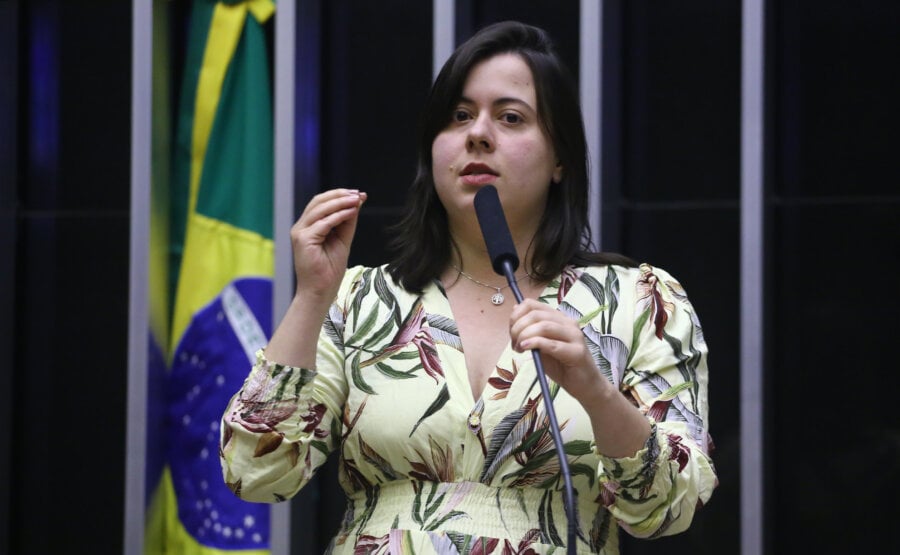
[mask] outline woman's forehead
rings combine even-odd
[[[513,53],[504,53],[495,55],[480,61],[471,68],[462,87],[461,96],[470,99],[477,95],[501,96],[510,94],[530,104],[534,103],[536,96],[533,74],[527,63],[520,55]]]

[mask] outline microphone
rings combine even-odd
[[[513,272],[519,267],[519,260],[505,217],[496,188],[489,184],[481,188],[475,195],[474,204],[477,217],[494,271],[501,275],[505,275],[503,263],[508,262],[512,267]]]
[[[523,297],[515,277],[515,272],[519,265],[519,260],[495,186],[489,184],[482,187],[475,195],[474,204],[476,214],[494,271],[500,275],[505,276],[517,302],[522,303]],[[534,363],[550,425],[550,430],[560,464],[560,472],[563,476],[565,487],[565,507],[568,523],[568,532],[567,553],[574,555],[576,551],[576,526],[573,490],[569,468],[547,380],[538,349],[531,349]]]

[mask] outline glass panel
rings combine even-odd
[[[739,553],[740,515],[739,323],[739,258],[740,124],[741,2],[708,0],[688,3],[607,2],[604,25],[605,128],[604,133],[604,247],[669,270],[686,289],[700,317],[709,347],[710,432],[715,444],[713,457],[721,481],[708,506],[699,510],[690,529],[682,534],[647,542],[623,534],[623,553]]]

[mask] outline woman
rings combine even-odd
[[[592,553],[618,553],[617,526],[640,538],[673,534],[688,528],[696,508],[708,500],[717,481],[707,450],[706,348],[695,312],[678,282],[660,269],[588,251],[586,145],[575,90],[543,30],[511,21],[487,27],[457,49],[436,79],[424,111],[417,174],[388,266],[345,268],[358,216],[368,195],[342,188],[316,195],[292,229],[297,288],[293,303],[223,418],[221,455],[225,479],[236,494],[250,501],[277,502],[295,495],[333,450],[340,456],[340,482],[349,499],[343,525],[331,545],[336,553],[548,552],[565,544],[566,521],[562,480],[530,351],[538,348],[549,380],[576,496],[577,550]],[[473,209],[474,194],[486,184],[496,185],[522,265],[517,278],[526,301],[517,305],[491,266]]]

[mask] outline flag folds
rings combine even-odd
[[[169,208],[170,274],[170,335],[165,359],[164,394],[164,460],[156,475],[147,475],[151,486],[145,553],[214,554],[229,552],[269,553],[269,505],[242,502],[225,487],[218,458],[219,420],[232,394],[239,389],[254,359],[254,352],[264,345],[271,333],[273,256],[272,227],[273,195],[273,129],[269,58],[264,25],[276,9],[272,0],[229,1],[193,0],[186,57],[175,133]]]

